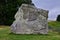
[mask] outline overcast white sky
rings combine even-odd
[[[48,13],[49,18],[47,19],[52,20],[56,20],[57,15],[60,14],[60,0],[32,0],[32,1],[35,5],[37,8],[41,8],[47,10],[49,10],[49,15]]]

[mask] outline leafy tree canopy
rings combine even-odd
[[[21,6],[22,3],[31,4],[32,4],[32,1],[30,0],[0,0],[0,25],[11,25],[14,20],[14,16],[16,12],[17,11],[19,6]]]

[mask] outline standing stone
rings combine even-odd
[[[11,32],[15,33],[16,34],[47,34],[48,32],[48,25],[47,21],[48,15],[48,11],[46,10],[41,9],[37,9],[35,6],[26,4],[22,4],[21,6],[15,15],[15,20],[11,26]]]

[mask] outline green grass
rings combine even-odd
[[[36,34],[36,35],[35,34],[34,35],[33,34],[27,35],[26,34],[25,35],[21,35],[21,34],[20,35],[16,35],[16,34],[11,34],[10,27],[7,26],[0,26],[0,40],[60,40],[60,34],[57,32],[51,30],[48,32],[48,35],[40,35],[40,34]],[[59,22],[49,22],[49,24],[50,26],[60,26]],[[58,24],[57,23],[58,23]],[[54,24],[54,25],[53,25]],[[56,24],[56,25],[55,25]]]
[[[60,22],[54,21],[50,21],[52,22],[48,22],[48,24],[51,28],[52,26],[52,30],[60,33]]]
[[[48,22],[48,25],[51,26],[56,27],[60,27],[60,22],[54,21]]]

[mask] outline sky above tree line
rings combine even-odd
[[[57,17],[60,13],[60,0],[32,0],[32,1],[35,5],[37,8],[46,9],[44,10],[49,10],[48,19],[49,20],[56,20]]]

